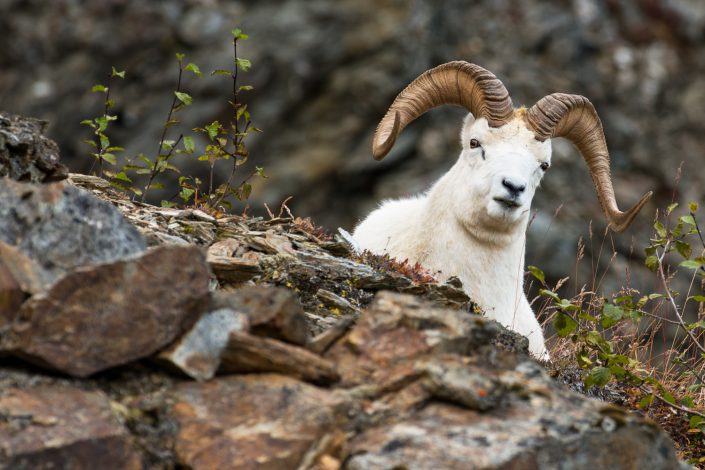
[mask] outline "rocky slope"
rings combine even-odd
[[[496,468],[681,468],[669,438],[652,423],[613,405],[567,391],[526,355],[527,341],[472,312],[472,304],[456,283],[415,282],[397,272],[385,271],[351,260],[343,243],[327,240],[307,221],[283,216],[270,218],[214,217],[198,210],[164,209],[132,202],[98,178],[72,175],[67,182],[39,184],[0,179],[0,355],[0,468],[258,468],[265,469]]]
[[[253,164],[263,165],[271,177],[254,190],[256,209],[263,200],[274,206],[290,195],[295,214],[306,214],[332,230],[338,226],[349,228],[383,197],[398,197],[423,190],[450,165],[458,150],[457,137],[461,115],[457,110],[437,110],[406,130],[392,155],[383,164],[372,161],[368,152],[373,129],[396,93],[416,75],[438,63],[459,59],[477,62],[497,74],[506,84],[516,103],[530,105],[548,93],[558,91],[584,94],[594,102],[604,122],[612,156],[618,199],[628,205],[649,189],[658,194],[629,234],[613,238],[620,255],[611,263],[602,284],[613,293],[629,267],[632,286],[648,285],[650,275],[640,267],[641,246],[647,244],[651,212],[670,203],[673,192],[683,202],[702,201],[705,176],[699,170],[705,151],[702,135],[705,130],[705,55],[705,6],[695,0],[605,0],[451,1],[345,0],[227,1],[223,0],[105,1],[87,6],[77,0],[55,0],[48,4],[11,0],[0,3],[0,28],[13,40],[0,50],[0,101],[8,111],[45,118],[52,123],[48,133],[59,142],[70,168],[86,170],[91,164],[79,121],[100,112],[101,103],[89,90],[94,83],[104,82],[111,65],[128,70],[128,78],[113,88],[119,120],[113,127],[113,141],[128,148],[128,153],[153,153],[177,75],[173,52],[182,51],[205,71],[230,65],[229,30],[237,24],[251,35],[240,51],[254,66],[245,78],[257,88],[249,100],[256,124],[266,132],[251,148]],[[564,277],[575,263],[577,238],[588,238],[588,221],[594,220],[595,245],[600,246],[603,222],[586,170],[568,143],[555,143],[556,161],[536,199],[537,216],[532,224],[528,246],[529,263],[542,266],[553,278]],[[196,102],[184,116],[183,131],[227,116],[228,82],[216,78],[187,81]],[[585,263],[577,281],[579,285],[593,278],[591,263]],[[686,161],[680,186],[674,187],[674,177],[681,161]],[[637,249],[629,255],[633,235]]]

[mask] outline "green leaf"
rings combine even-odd
[[[693,323],[687,324],[686,326],[687,330],[692,330],[698,328],[700,328],[705,329],[705,320],[700,320],[700,321]]]
[[[560,302],[560,298],[558,295],[551,291],[546,289],[540,289],[539,291],[539,295],[550,298],[556,302]]]
[[[648,394],[640,400],[638,405],[640,409],[647,409],[653,402],[655,398],[655,394]]]
[[[575,331],[578,327],[578,323],[572,318],[564,313],[558,312],[556,316],[553,321],[554,328],[557,330],[557,334],[561,337],[565,337],[569,335]]]
[[[676,250],[686,259],[690,257],[692,253],[692,249],[690,245],[687,243],[681,240],[675,240],[675,242]]]
[[[174,92],[178,100],[182,102],[183,104],[187,106],[191,105],[193,101],[192,97],[188,94],[183,92],[176,91]]]
[[[200,77],[202,76],[200,69],[196,64],[192,63],[188,63],[184,69],[193,73],[197,76]]]
[[[251,64],[250,60],[242,58],[235,58],[235,66],[244,72],[246,72],[251,68]]]
[[[96,127],[93,121],[94,120],[83,120],[79,123],[82,125],[86,125],[91,127],[94,128]]]
[[[679,203],[676,202],[669,205],[666,210],[666,214],[670,214],[674,209],[678,207]]]
[[[528,267],[527,265],[527,270],[538,280],[543,284],[545,285],[545,275],[543,271],[539,268],[535,266],[531,265],[529,265]]]
[[[264,178],[268,178],[267,177],[264,172],[264,168],[262,167],[256,166],[255,169],[255,174],[260,177]]]
[[[138,155],[138,159],[145,163],[148,167],[152,167],[153,166],[153,162],[145,155],[142,153],[141,153]]]
[[[192,188],[183,187],[180,192],[179,195],[181,199],[185,202],[188,202],[194,194],[196,190],[190,189]]]
[[[250,195],[252,190],[252,186],[248,183],[244,183],[241,187],[238,195],[238,199],[243,200],[244,200],[248,199]]]
[[[232,30],[231,31],[231,35],[232,34],[235,40],[247,40],[249,36],[248,35],[243,33],[241,29],[237,28],[236,28]]]
[[[160,205],[161,207],[168,208],[174,207],[176,204],[173,202],[165,200],[161,200]]]
[[[212,142],[217,136],[222,128],[221,124],[216,120],[210,124],[205,126],[205,128],[210,139]]]
[[[106,153],[101,155],[101,159],[102,159],[113,165],[117,164],[116,163],[116,158],[113,154],[109,153]]]
[[[645,266],[650,270],[655,273],[658,269],[658,259],[656,255],[651,255],[646,258],[645,262]]]
[[[241,91],[250,91],[254,89],[254,87],[250,85],[243,85],[238,88],[238,92]]]
[[[619,307],[615,305],[607,303],[603,306],[601,323],[603,328],[609,328],[613,326],[621,320],[624,316],[625,312]]]
[[[665,390],[664,389],[662,396],[663,399],[668,403],[674,405],[676,404],[676,401],[673,395],[669,392]]]
[[[696,260],[684,260],[686,261],[682,261],[679,265],[680,266],[691,269],[698,269],[704,264],[700,261]]]
[[[113,176],[113,178],[123,181],[129,182],[133,182],[132,181],[124,171],[121,171]]]
[[[602,387],[607,384],[612,376],[612,373],[609,368],[599,366],[592,369],[585,381],[585,385],[589,387],[593,385],[598,387]]]
[[[244,105],[239,106],[236,112],[236,119],[239,120],[246,111],[247,110],[247,106],[246,104]]]
[[[91,89],[92,92],[101,92],[106,93],[108,90],[109,89],[105,86],[101,84],[95,84]]]
[[[584,369],[588,367],[592,366],[592,361],[590,360],[588,352],[586,350],[582,349],[576,355],[576,361],[579,367],[583,368]]]
[[[692,415],[690,418],[689,423],[689,427],[692,429],[698,429],[702,430],[705,426],[705,418],[702,417],[697,415]]]
[[[106,149],[110,146],[110,142],[108,137],[104,134],[100,133],[102,134],[99,134],[100,144],[101,148]]]
[[[111,77],[118,77],[124,80],[126,72],[124,70],[122,71],[117,71],[113,65],[111,73]]]
[[[232,76],[232,72],[228,70],[222,69],[216,69],[211,72],[211,76],[218,75],[224,75],[229,77]]]
[[[695,226],[696,224],[694,217],[691,215],[680,216],[679,220],[685,223]]]
[[[195,145],[193,137],[187,136],[183,138],[183,145],[184,149],[187,153],[191,154],[193,153],[195,149]]]
[[[184,59],[185,55],[185,54],[177,52],[175,55],[178,61],[180,62]]]
[[[118,152],[126,150],[122,147],[117,146],[113,146],[105,149],[106,151],[111,152]]]
[[[664,238],[666,237],[667,233],[665,228],[661,222],[657,220],[654,224],[654,228],[656,231],[659,237]]]
[[[696,295],[688,297],[688,300],[694,300],[697,302],[705,302],[705,296],[701,295]]]

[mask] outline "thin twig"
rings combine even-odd
[[[141,196],[141,202],[145,202],[146,195],[158,173],[157,169],[162,153],[163,146],[168,128],[169,128],[172,116],[177,105],[178,98],[175,92],[180,92],[183,72],[182,60],[178,60],[179,71],[176,88],[163,130],[160,138],[158,151],[153,164],[149,180]],[[165,157],[167,160],[171,155],[173,150],[178,144],[182,137],[181,135],[176,143],[172,147],[169,152]]]
[[[681,406],[670,402],[657,393],[650,390],[645,386],[641,385],[639,389],[646,393],[650,394],[665,404],[673,408],[688,414],[696,415],[705,418],[705,413],[700,412],[687,407]]]
[[[678,321],[679,325],[691,339],[694,345],[703,353],[705,353],[705,347],[702,346],[691,330],[689,330],[671,293],[665,274],[663,267],[663,260],[671,244],[671,240],[668,240],[663,248],[663,253],[657,258],[658,262],[658,270],[659,278],[665,291],[670,304]]]

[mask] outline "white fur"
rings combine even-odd
[[[499,128],[491,128],[483,117],[476,120],[470,114],[465,120],[461,136],[463,151],[454,166],[432,186],[426,194],[406,199],[385,201],[356,227],[353,236],[362,249],[413,263],[418,262],[443,280],[453,276],[460,278],[466,291],[485,311],[487,316],[515,331],[528,337],[532,354],[541,359],[548,359],[543,334],[523,290],[525,234],[529,218],[531,201],[543,175],[542,162],[551,163],[551,141],[538,142],[519,116]],[[512,198],[510,190],[503,184],[504,179],[516,187],[524,185],[525,189]],[[481,148],[470,148],[471,138],[481,142]]]

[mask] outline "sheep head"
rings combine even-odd
[[[432,108],[446,104],[463,106],[471,114],[466,118],[461,135],[463,150],[459,163],[473,172],[472,184],[459,188],[461,201],[468,196],[474,201],[485,201],[481,206],[470,209],[478,212],[473,218],[482,217],[496,225],[512,225],[528,216],[528,210],[536,188],[550,164],[551,155],[550,138],[565,137],[577,147],[588,166],[600,203],[611,228],[618,232],[624,231],[651,196],[651,192],[644,195],[639,202],[626,212],[620,211],[616,202],[609,167],[609,156],[601,123],[592,104],[583,96],[554,93],[543,98],[527,110],[523,108],[515,110],[506,88],[492,73],[477,65],[455,60],[421,74],[398,95],[378,126],[373,141],[373,157],[380,160],[391,150],[398,135],[408,124]]]

